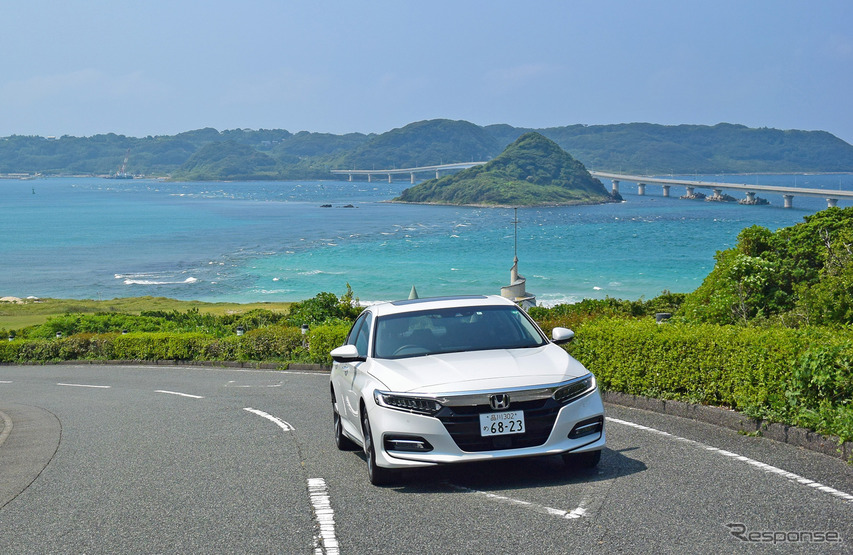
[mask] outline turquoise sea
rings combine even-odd
[[[104,299],[148,295],[209,301],[292,301],[310,298],[322,291],[344,294],[348,282],[362,302],[405,298],[414,284],[421,296],[499,292],[509,281],[514,249],[513,209],[406,205],[387,203],[410,183],[321,181],[281,182],[173,183],[151,180],[108,180],[93,177],[0,181],[0,296]],[[607,296],[628,299],[651,298],[666,290],[686,293],[696,288],[713,267],[715,251],[732,247],[740,230],[754,224],[774,229],[789,226],[826,207],[825,200],[794,197],[794,208],[783,209],[781,195],[764,194],[771,206],[750,206],[678,199],[685,191],[674,186],[671,198],[664,198],[659,187],[647,186],[645,197],[637,195],[636,184],[620,183],[624,203],[593,206],[518,209],[517,245],[520,273],[527,278],[527,288],[545,305]],[[831,175],[779,175],[687,176],[691,179],[853,190],[853,174]]]

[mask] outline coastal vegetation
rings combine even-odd
[[[112,133],[87,137],[45,137],[16,135],[0,138],[0,174],[83,175],[114,175],[130,150],[126,171],[132,175],[167,177],[177,180],[275,180],[334,179],[331,169],[373,169],[402,168],[456,162],[489,161],[524,134],[534,131],[553,141],[590,169],[644,174],[853,172],[853,146],[826,132],[750,128],[734,124],[665,126],[645,123],[602,125],[573,125],[540,129],[520,128],[503,124],[479,126],[469,122],[438,119],[412,123],[380,134],[351,133],[342,135],[302,131],[295,133],[279,129],[238,129],[221,131],[206,128],[168,136],[129,137]]]
[[[611,202],[615,200],[598,179],[592,177],[583,165],[552,141],[537,133],[531,132],[522,136],[509,146],[498,156],[484,165],[475,166],[455,174],[424,182],[405,190],[394,200],[400,202],[466,205],[517,206],[549,206]]]
[[[687,296],[678,316],[686,322],[724,324],[767,322],[787,327],[800,327],[805,325],[846,326],[853,324],[853,207],[831,208],[803,218],[804,222],[773,232],[761,226],[752,226],[741,231],[735,247],[717,253],[715,267],[697,290]]]

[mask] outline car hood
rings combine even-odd
[[[433,394],[483,390],[502,389],[551,384],[582,376],[589,372],[581,364],[560,347],[550,344],[541,347],[521,349],[465,352],[423,356],[392,360],[384,359],[374,359],[369,372],[391,391],[429,393]]]

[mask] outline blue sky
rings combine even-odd
[[[111,132],[132,136],[167,135],[199,128],[275,128],[333,133],[382,132],[416,121],[437,118],[462,119],[481,125],[500,123],[537,128],[568,125],[646,122],[670,125],[731,123],[783,129],[826,130],[853,144],[853,2],[848,0],[580,1],[425,1],[139,0],[0,0],[0,134],[87,136]]]

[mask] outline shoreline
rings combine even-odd
[[[346,179],[316,178],[304,179],[288,179],[216,180],[174,180],[168,175],[140,175],[128,180],[152,180],[178,182],[218,183],[251,182],[281,182],[285,183],[313,181],[328,182],[351,182]],[[11,172],[0,175],[0,180],[21,181],[44,179],[61,179],[76,178],[81,179],[86,178],[109,179],[108,174],[55,174],[47,175],[39,173],[33,174],[26,172]],[[773,176],[790,175],[812,176],[817,175],[853,175],[853,170],[849,171],[832,171],[772,172],[730,172],[710,173],[700,172],[699,175],[708,176],[723,176],[727,175],[736,176],[771,175]],[[696,173],[671,172],[667,173],[641,173],[637,172],[631,174],[646,177],[689,176]],[[372,183],[366,180],[355,180],[350,183]],[[592,171],[613,171],[602,169],[592,169]],[[427,203],[410,203],[406,204],[429,204]],[[448,204],[452,206],[460,206],[453,204]],[[407,202],[397,201],[401,203]]]

